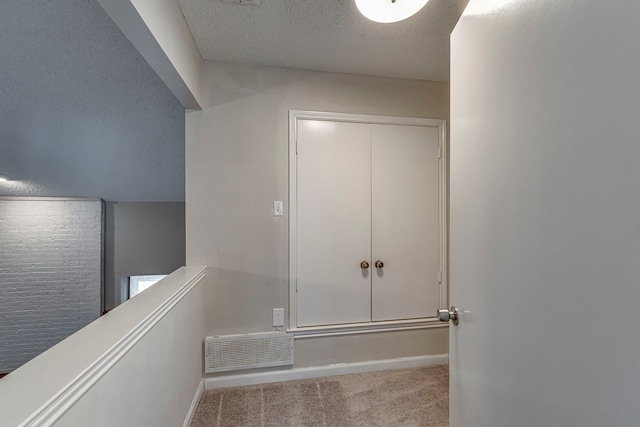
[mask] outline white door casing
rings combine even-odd
[[[290,192],[289,209],[290,231],[290,331],[301,333],[343,333],[347,330],[396,329],[439,326],[434,317],[437,306],[446,303],[446,217],[446,165],[445,122],[438,120],[300,111],[290,111]],[[352,230],[353,221],[369,227],[369,237],[361,240],[376,248],[370,236],[389,237],[388,244],[378,244],[378,254],[352,243],[355,233],[364,233],[363,227]],[[369,281],[368,316],[356,295],[364,295],[362,287],[352,285],[362,279]],[[342,267],[350,275],[356,271],[361,276],[349,286],[336,277]],[[413,179],[426,187],[413,192],[401,185],[402,179]],[[319,236],[326,236],[337,231],[344,243],[319,243]],[[384,256],[392,264],[387,273],[374,267],[375,261]],[[392,225],[423,217],[414,227],[398,227],[394,237]],[[342,283],[323,290],[305,289],[314,283]],[[343,200],[342,209],[336,208],[330,212],[323,210],[335,204],[335,200]],[[360,289],[342,298],[339,293],[351,286]],[[389,179],[376,179],[372,165],[381,174],[392,174]],[[372,204],[385,205],[376,216],[371,213]],[[360,261],[368,261],[371,267],[364,271],[359,268]],[[351,209],[349,200],[356,192],[356,209]],[[366,219],[361,219],[368,198],[370,204]],[[380,191],[372,190],[372,181],[380,182]],[[371,216],[376,217],[378,231],[372,229]],[[354,140],[358,141],[342,155],[343,149]],[[326,264],[341,265],[334,273]],[[433,296],[426,298],[415,296],[433,291]],[[429,156],[428,162],[420,166],[422,156]],[[391,254],[391,247],[406,256]],[[341,129],[348,129],[343,138],[338,135]],[[371,182],[365,185],[363,179],[367,173]],[[372,324],[371,305],[380,314],[374,314]],[[340,185],[337,191],[331,189],[332,183]],[[432,269],[426,282],[424,271]],[[356,258],[355,253],[361,251],[365,257]],[[325,267],[310,264],[320,260]],[[378,290],[379,296],[371,295],[371,289]],[[414,298],[402,295],[414,291]],[[433,240],[425,244],[419,237]],[[339,246],[344,253],[329,248]],[[430,183],[420,182],[424,179],[434,179]],[[367,133],[369,144],[363,142]],[[342,260],[346,253],[350,261]],[[317,255],[324,252],[326,259]]]

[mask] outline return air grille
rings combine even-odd
[[[245,369],[290,365],[294,364],[293,335],[284,333],[254,334],[232,335],[205,338],[205,373],[211,373]]]

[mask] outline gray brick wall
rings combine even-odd
[[[102,205],[101,201],[69,200],[0,200],[0,373],[9,372],[23,364],[99,317],[101,308],[102,246]]]

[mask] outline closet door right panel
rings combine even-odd
[[[438,156],[439,140],[438,129],[433,127],[382,125],[373,125],[372,134],[372,262],[372,321],[433,317],[438,307],[439,285],[438,281],[439,265],[439,190]],[[383,262],[383,268],[376,268],[374,263],[379,260]]]

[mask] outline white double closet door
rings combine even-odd
[[[297,327],[342,324],[431,317],[435,315],[439,301],[439,131],[437,127],[375,124],[310,120],[297,120]],[[383,262],[383,268],[376,268],[376,261]],[[362,266],[363,261],[369,264],[368,269]]]

